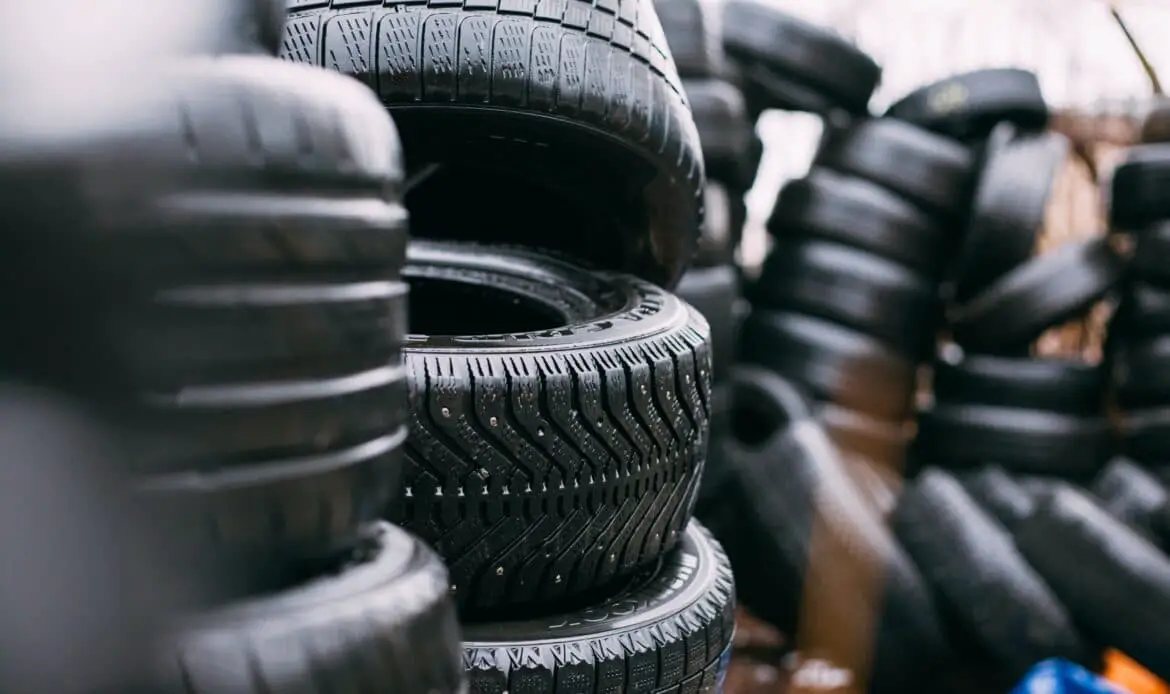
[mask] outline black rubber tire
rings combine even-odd
[[[768,231],[777,239],[812,237],[836,242],[865,250],[905,266],[927,277],[940,277],[944,259],[953,242],[949,232],[914,205],[882,187],[857,177],[814,166],[807,177],[788,182],[781,189],[767,224]]]
[[[1123,278],[1126,263],[1104,237],[1070,242],[1009,272],[968,302],[950,312],[954,341],[970,353],[1007,354],[1017,353],[1049,328],[1060,324],[1086,311],[1118,285]]]
[[[619,0],[596,5],[586,0],[568,0],[555,6],[526,2],[500,5],[469,0],[443,6],[403,5],[354,7],[344,0],[308,0],[289,10],[282,53],[286,59],[320,65],[353,76],[372,89],[390,110],[402,134],[408,168],[415,180],[407,196],[415,237],[512,244],[551,249],[582,258],[601,267],[632,273],[668,288],[677,282],[694,252],[702,216],[703,166],[699,139],[652,0]],[[460,204],[451,205],[450,191],[460,190]]]
[[[890,119],[861,119],[844,126],[828,124],[814,159],[814,165],[861,177],[906,198],[941,220],[955,220],[966,213],[973,185],[975,159],[971,150],[956,142],[904,122]]]
[[[830,403],[824,403],[818,408],[817,419],[845,458],[857,457],[874,464],[885,471],[900,472],[904,466],[904,460],[909,439],[905,427],[898,423],[877,420],[860,413],[849,410]]]
[[[818,624],[823,620],[844,653],[874,653],[868,688],[864,673],[859,673],[858,692],[917,692],[950,657],[925,583],[856,484],[795,384],[760,369],[742,369],[735,372],[735,408],[752,416],[737,419],[735,437],[728,442],[733,474],[728,501],[738,514],[740,527],[724,544],[736,576],[739,598],[747,608],[785,633],[796,634],[802,605],[816,604]],[[832,659],[837,654],[812,651],[805,655]],[[809,562],[815,541],[817,560]]]
[[[1048,122],[1049,111],[1036,74],[1030,71],[1014,68],[993,68],[958,74],[917,89],[892,104],[885,113],[885,117],[900,119],[941,134],[968,142],[974,142],[986,138],[999,123],[1006,122],[1026,131],[1044,130]]]
[[[987,143],[982,166],[971,207],[971,212],[954,268],[953,300],[960,303],[967,301],[1001,277],[1025,262],[1033,255],[1057,172],[1067,157],[1071,143],[1064,136],[1056,133],[1029,134],[1020,132],[1007,123],[993,130]]]
[[[1170,200],[1163,194],[1170,181],[1170,143],[1136,145],[1127,151],[1126,158],[1114,169],[1110,185],[1109,215],[1111,228],[1128,231],[1139,232],[1150,225],[1170,218]]]
[[[1121,415],[1118,428],[1121,441],[1121,450],[1128,456],[1144,464],[1153,465],[1164,465],[1170,458],[1170,407],[1161,407],[1126,411]]]
[[[1018,552],[1008,531],[986,512],[981,509],[953,476],[939,469],[927,469],[903,491],[891,523],[897,537],[937,596],[940,606],[991,658],[998,670],[1015,682],[1038,662],[1054,657],[1084,663],[1089,651],[1076,631],[1068,612]]]
[[[719,383],[727,378],[734,363],[738,348],[738,338],[741,323],[746,312],[745,302],[740,296],[738,271],[732,265],[708,268],[693,268],[686,273],[676,290],[677,295],[701,313],[707,320],[711,337],[712,373],[713,383]]]
[[[736,86],[726,81],[714,79],[694,80],[683,79],[683,87],[689,101],[699,136],[708,181],[720,181],[730,189],[741,192],[749,189],[755,176],[757,163],[752,161],[754,126],[748,115],[742,94]],[[676,3],[682,0],[669,0]]]
[[[1139,341],[1170,333],[1170,290],[1138,280],[1130,279],[1123,288],[1122,299],[1109,324],[1109,336],[1120,342]]]
[[[280,691],[297,684],[322,691],[350,690],[375,682],[386,691],[420,694],[456,694],[466,690],[455,609],[447,589],[447,573],[437,556],[415,537],[385,522],[370,527],[357,552],[339,571],[276,593],[254,598],[190,619],[182,628],[166,659],[169,690],[189,694]]]
[[[1070,415],[1083,416],[1099,415],[1103,412],[1105,391],[1109,380],[1109,371],[1103,364],[1090,364],[1080,360],[1056,358],[1015,358],[978,355],[970,355],[954,360],[942,358],[935,362],[933,373],[933,391],[936,402],[943,404],[961,404],[1032,409]]]
[[[634,277],[592,272],[533,252],[438,242],[412,242],[404,274],[412,284],[412,332],[405,347],[412,413],[404,476],[407,496],[390,519],[432,543],[448,563],[460,608],[468,615],[515,617],[520,606],[546,603],[602,588],[654,562],[677,543],[691,514],[707,447],[712,365],[709,327],[701,315],[672,294]]]
[[[799,383],[817,400],[829,402],[888,421],[903,419],[910,409],[916,375],[914,362],[860,333],[820,319],[789,312],[753,311],[745,321],[741,337],[741,357],[743,361],[765,367]]]
[[[1157,526],[1157,516],[1170,502],[1170,494],[1155,475],[1123,457],[1116,457],[1099,474],[1088,489],[1099,501],[1102,508],[1116,518],[1156,543],[1161,542]]]
[[[1164,334],[1147,340],[1130,342],[1123,345],[1113,354],[1113,381],[1115,402],[1123,409],[1148,409],[1170,405],[1170,361],[1170,334]]]
[[[740,244],[746,218],[746,203],[741,191],[730,189],[714,179],[708,179],[704,192],[705,215],[699,243],[690,268],[701,268],[726,265],[734,265],[736,261],[736,252]]]
[[[1055,475],[1067,479],[1084,479],[1096,474],[1107,461],[1111,446],[1109,429],[1105,418],[1077,417],[1033,410],[972,405],[937,404],[933,407],[920,412],[917,442],[926,458],[941,467],[960,468],[997,463],[1012,472]]]
[[[1170,251],[1170,221],[1152,223],[1137,235],[1134,246],[1134,252],[1130,267],[1133,276],[1161,287],[1170,287],[1170,272],[1164,261]]]
[[[758,104],[756,110],[771,108],[824,114],[836,108],[856,114],[866,113],[867,105],[881,78],[881,67],[846,38],[828,29],[814,25],[757,0],[727,0],[723,15],[723,42],[729,56],[739,63],[749,100]]]
[[[963,474],[960,480],[968,494],[986,511],[992,515],[999,523],[1013,533],[1026,518],[1035,510],[1036,500],[1029,492],[1001,467],[994,465]]]
[[[396,191],[403,181],[397,132],[381,106],[363,87],[335,74],[255,56],[192,59],[168,68],[168,85],[131,129],[72,153],[85,181],[103,182],[87,194],[109,206],[90,213],[98,233],[79,235],[75,249],[136,282],[147,304],[124,302],[94,343],[113,342],[147,408],[144,429],[152,438],[129,464],[145,501],[184,530],[184,540],[210,546],[228,562],[278,574],[289,564],[324,558],[352,545],[361,526],[378,518],[397,494],[400,448],[406,434],[406,389],[399,349],[405,333],[406,288],[399,276],[407,236],[406,215]],[[128,181],[142,186],[121,198]]]
[[[726,72],[722,45],[720,13],[719,8],[708,0],[654,0],[653,5],[659,19],[679,76],[685,79],[695,78],[704,79],[718,77]]]
[[[1170,679],[1170,632],[1164,626],[1170,622],[1170,560],[1156,548],[1091,501],[1083,492],[1062,485],[1047,497],[1016,534],[1017,547],[1070,611],[1088,637],[1122,651],[1161,679]]]
[[[878,256],[837,244],[816,240],[785,240],[776,243],[771,250],[749,297],[755,307],[771,310],[793,311],[833,322],[876,338],[898,352],[913,356],[920,355],[934,333],[938,316],[934,283]]]
[[[554,614],[529,620],[465,625],[463,658],[470,682],[470,691],[480,694],[501,694],[520,691],[535,694],[570,694],[593,691],[684,692],[711,694],[720,691],[730,661],[734,619],[734,589],[731,569],[721,547],[701,525],[691,521],[676,548],[661,563],[612,596],[581,610]]]

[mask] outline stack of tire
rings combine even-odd
[[[290,8],[282,57],[335,69],[369,88],[394,118],[404,145],[406,181],[393,190],[404,193],[413,235],[402,275],[410,284],[410,327],[403,348],[410,414],[400,495],[388,505],[390,519],[421,537],[445,560],[463,631],[462,667],[474,692],[717,691],[729,660],[734,601],[730,567],[719,546],[691,517],[706,455],[712,406],[712,346],[706,319],[667,289],[676,286],[699,241],[705,169],[697,130],[651,0],[391,5],[309,0]]]

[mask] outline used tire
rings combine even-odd
[[[828,125],[814,160],[814,165],[861,177],[906,198],[941,220],[954,220],[966,212],[974,176],[974,158],[972,152],[961,144],[904,122],[890,119],[861,119],[844,126]]]
[[[707,446],[712,366],[709,328],[702,316],[671,293],[630,276],[591,272],[532,252],[438,242],[413,242],[404,275],[411,283],[412,331],[405,348],[412,412],[404,475],[406,495],[390,518],[433,545],[448,563],[457,601],[466,614],[515,616],[518,606],[549,602],[597,590],[654,562],[678,543],[693,508]]]
[[[390,110],[402,134],[407,166],[415,180],[408,197],[416,237],[503,243],[551,249],[577,256],[602,267],[633,273],[666,287],[675,285],[694,251],[701,219],[703,168],[699,139],[652,0],[627,0],[601,5],[575,0],[554,6],[460,3],[452,6],[406,5],[356,7],[339,0],[310,0],[290,9],[282,52],[286,59],[320,65],[353,76],[372,89]],[[460,190],[460,204],[451,205],[451,190]]]
[[[1109,335],[1120,341],[1140,341],[1170,333],[1170,291],[1136,279],[1130,279],[1122,290],[1122,299],[1109,325]]]
[[[1034,511],[1036,503],[1035,498],[1000,466],[991,465],[963,475],[960,480],[968,494],[985,510],[993,516],[999,523],[1012,532]]]
[[[1092,502],[1083,492],[1061,485],[1045,499],[1016,535],[1016,543],[1022,553],[1068,608],[1089,638],[1122,651],[1161,679],[1170,679],[1170,632],[1165,627],[1170,617],[1170,560],[1151,544]]]
[[[1170,407],[1156,407],[1154,408],[1129,410],[1120,415],[1119,430],[1122,451],[1128,456],[1140,462],[1151,465],[1161,465],[1170,459]]]
[[[1047,126],[1049,111],[1036,74],[1026,70],[1011,68],[982,69],[959,74],[920,88],[898,100],[887,109],[885,116],[906,121],[944,135],[970,142],[986,138],[999,123],[1006,122],[1028,131],[1042,130]]]
[[[732,466],[729,502],[739,516],[739,527],[725,545],[735,572],[740,599],[751,611],[786,632],[794,635],[801,622],[801,605],[814,605],[818,614],[807,616],[829,633],[811,632],[812,643],[802,644],[814,658],[874,653],[870,674],[859,673],[858,691],[899,692],[919,689],[950,656],[925,583],[851,477],[822,428],[812,418],[811,408],[794,384],[758,368],[736,371],[734,405],[737,411],[734,436],[729,442]]]
[[[679,75],[683,78],[713,78],[721,76],[725,72],[718,7],[708,0],[654,0],[653,4]]]
[[[1161,287],[1170,287],[1170,272],[1163,261],[1170,251],[1170,222],[1155,222],[1137,234],[1131,266],[1132,272],[1136,277]]]
[[[767,225],[768,230],[775,239],[812,237],[835,242],[865,250],[902,265],[927,277],[941,277],[944,258],[953,241],[947,229],[911,203],[883,187],[854,176],[840,174],[828,169],[814,167],[807,177],[788,182],[782,187]]]
[[[719,181],[729,188],[740,193],[749,189],[755,176],[757,163],[753,159],[751,149],[753,145],[754,125],[748,117],[742,94],[733,84],[720,80],[709,79],[705,80],[683,80],[683,87],[690,103],[701,144],[708,181]]]
[[[701,313],[707,320],[711,337],[712,369],[713,382],[718,383],[726,379],[735,361],[740,325],[746,310],[745,302],[740,295],[738,271],[732,265],[708,268],[692,268],[683,278],[676,291],[677,295]]]
[[[863,113],[881,78],[881,68],[875,61],[842,36],[828,29],[816,26],[756,0],[729,0],[723,8],[723,42],[729,56],[740,63],[745,88],[756,112],[769,108],[825,114],[836,108],[856,114]]]
[[[415,538],[385,522],[369,528],[356,554],[337,572],[276,593],[235,604],[195,618],[183,625],[166,663],[171,691],[195,694],[226,692],[278,691],[296,685],[336,691],[363,687],[373,682],[389,691],[419,694],[456,694],[467,690],[460,658],[460,636],[454,607],[447,589],[447,573],[436,555]]]
[[[795,313],[772,311],[753,311],[745,321],[741,337],[741,356],[743,361],[765,367],[799,383],[817,400],[829,402],[888,421],[900,420],[909,412],[916,374],[914,362],[864,334],[820,319]]]
[[[1109,209],[1110,223],[1113,228],[1137,232],[1156,222],[1170,219],[1170,202],[1163,193],[1170,180],[1170,144],[1160,143],[1134,146],[1127,151],[1126,159],[1115,168],[1111,179]]]
[[[675,549],[660,564],[636,578],[621,591],[586,608],[528,620],[466,625],[464,632],[463,659],[473,693],[492,694],[520,691],[536,694],[567,694],[584,691],[690,692],[708,694],[720,691],[730,661],[734,616],[733,576],[723,551],[706,530],[692,520]]]
[[[1164,334],[1150,339],[1130,342],[1120,347],[1114,352],[1113,365],[1114,394],[1117,404],[1125,409],[1141,409],[1158,408],[1170,403],[1167,387],[1170,383],[1170,334]]]
[[[1170,501],[1170,494],[1156,476],[1122,457],[1117,457],[1097,477],[1089,489],[1100,502],[1101,507],[1116,518],[1155,542],[1161,542],[1158,530],[1158,516]]]
[[[1008,272],[1025,263],[1032,256],[1044,220],[1056,173],[1067,157],[1069,142],[1064,136],[1053,133],[1028,134],[1005,123],[995,129],[988,140],[968,223],[953,272],[954,276],[953,299],[958,302],[965,302]]]
[[[1038,662],[1056,657],[1084,663],[1089,652],[1065,609],[1017,550],[1009,533],[977,505],[953,476],[932,468],[919,475],[902,494],[891,523],[898,538],[957,625],[991,656],[992,662],[1012,681],[1016,681]]]
[[[933,334],[937,317],[935,285],[898,265],[873,255],[841,245],[814,240],[793,241],[783,240],[774,245],[749,298],[760,308],[799,312],[855,329],[882,341],[898,352],[915,356],[920,354]]]
[[[942,358],[935,362],[933,373],[933,390],[936,403],[945,404],[980,405],[1031,409],[1078,416],[1098,415],[1103,411],[1105,391],[1109,378],[1109,370],[1103,364],[1089,364],[1079,360],[1055,358],[1016,358],[979,355],[965,355],[955,359]]]
[[[919,413],[919,430],[916,442],[926,459],[942,467],[971,467],[995,462],[1012,472],[1055,475],[1068,479],[1082,479],[1093,476],[1105,463],[1109,455],[1111,440],[1108,426],[1104,417],[1077,417],[1033,410],[975,405],[957,405],[936,403],[934,407]]]

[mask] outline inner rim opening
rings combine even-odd
[[[518,291],[511,291],[497,286],[476,284],[443,278],[416,277],[410,279],[409,308],[410,333],[432,336],[451,336],[530,332],[548,330],[564,326],[568,320],[551,305]]]
[[[779,429],[785,425],[784,421],[750,406],[746,403],[740,403],[738,399],[732,406],[731,430],[735,439],[741,443],[754,447],[762,445],[768,441]]]

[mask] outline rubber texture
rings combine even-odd
[[[1126,158],[1114,169],[1110,185],[1109,216],[1111,228],[1139,232],[1155,222],[1170,219],[1170,204],[1163,192],[1170,181],[1170,144],[1159,143],[1133,146],[1127,150]]]
[[[753,161],[752,153],[754,126],[748,115],[742,94],[736,86],[726,81],[713,79],[683,79],[683,87],[689,101],[699,135],[708,180],[720,181],[730,189],[741,193],[749,189],[754,179],[758,162]],[[682,0],[668,0],[673,3]]]
[[[909,355],[918,355],[933,336],[937,316],[935,285],[896,264],[871,254],[841,245],[814,240],[783,240],[774,244],[749,297],[755,307],[799,312],[839,324],[874,337],[899,352]]]
[[[938,403],[980,405],[1032,409],[1062,414],[1081,416],[1099,415],[1103,411],[1105,393],[1110,371],[1102,364],[1090,364],[1080,360],[1059,358],[1015,358],[980,355],[969,355],[953,360],[942,358],[935,362],[933,372],[933,390],[935,399]]]
[[[1070,142],[1058,133],[1023,134],[1006,122],[994,130],[988,140],[967,226],[954,267],[953,299],[960,303],[967,301],[1001,277],[1025,262],[1033,255],[1057,172],[1068,156]]]
[[[788,182],[781,189],[767,224],[768,231],[777,239],[813,237],[865,250],[902,265],[927,277],[939,277],[948,251],[953,243],[949,231],[911,203],[880,186],[854,176],[841,174],[815,166],[806,177]]]
[[[730,659],[734,620],[734,588],[730,567],[721,547],[699,523],[691,522],[676,549],[657,566],[618,593],[587,608],[531,620],[469,625],[465,628],[463,658],[473,693],[494,694],[516,691],[550,694],[590,691],[637,691],[658,694],[716,693],[721,690]]]
[[[954,341],[970,353],[1013,353],[1032,342],[1047,329],[1060,324],[1086,311],[1118,285],[1124,277],[1125,260],[1111,248],[1106,238],[1099,237],[1083,241],[1070,242],[1009,272],[968,302],[950,312]]]
[[[1013,68],[996,68],[978,70],[955,75],[915,90],[892,104],[885,113],[885,117],[904,120],[937,133],[968,142],[975,142],[987,137],[998,124],[1006,122],[1026,131],[1044,130],[1048,122],[1049,111],[1036,74],[1030,71]]]
[[[1130,410],[1121,414],[1118,426],[1121,448],[1124,454],[1142,463],[1152,465],[1163,465],[1170,459],[1170,407],[1157,407]]]
[[[437,556],[414,537],[386,523],[372,525],[357,552],[341,570],[274,594],[258,597],[193,618],[184,624],[166,660],[169,690],[191,694],[218,692],[258,693],[281,690],[298,683],[312,691],[339,691],[364,686],[372,681],[392,692],[455,694],[467,690],[460,658],[460,636],[454,606],[447,591],[446,572]]]
[[[1062,485],[1045,499],[1016,535],[1016,546],[1068,608],[1088,638],[1123,652],[1162,679],[1170,678],[1170,634],[1164,627],[1170,617],[1170,560],[1153,546],[1091,501],[1083,492]]]
[[[814,161],[814,165],[857,176],[882,186],[916,204],[938,219],[953,220],[966,213],[974,181],[974,155],[970,149],[956,142],[904,122],[888,119],[861,119],[846,125],[827,125]]]
[[[693,508],[707,446],[712,371],[710,333],[704,317],[672,294],[631,276],[597,273],[529,251],[437,242],[412,242],[404,274],[412,284],[412,331],[405,348],[410,389],[411,421],[404,475],[406,497],[390,519],[430,542],[447,561],[461,614],[490,617],[599,590],[652,564],[678,542]]]
[[[960,481],[970,497],[1009,531],[1014,532],[1024,520],[1028,518],[1035,509],[1037,499],[1001,467],[992,465],[962,475]]]
[[[1170,404],[1167,387],[1170,382],[1170,334],[1164,334],[1150,339],[1128,342],[1113,353],[1113,380],[1115,401],[1123,409],[1142,409],[1155,408]]]
[[[1134,247],[1134,254],[1130,267],[1132,275],[1161,287],[1170,287],[1170,272],[1162,261],[1170,251],[1170,222],[1155,222],[1138,234]]]
[[[1160,542],[1157,524],[1158,515],[1170,502],[1170,494],[1156,476],[1123,457],[1118,457],[1111,461],[1095,479],[1089,489],[1100,502],[1101,507],[1113,516],[1154,542]]]
[[[659,19],[678,73],[683,79],[694,78],[714,78],[726,73],[722,46],[720,14],[717,7],[707,0],[654,0],[654,7]]]
[[[916,375],[914,362],[862,333],[816,318],[795,313],[756,310],[745,320],[741,338],[741,357],[743,361],[763,366],[799,383],[812,397],[888,421],[899,420],[909,413]]]
[[[739,62],[749,100],[757,102],[760,108],[825,113],[838,108],[857,115],[863,113],[881,78],[881,68],[876,62],[844,37],[828,29],[814,25],[756,0],[728,0],[724,6],[723,23],[723,42],[729,57]]]
[[[690,268],[703,268],[735,264],[736,252],[740,244],[746,218],[746,204],[742,193],[728,188],[717,180],[709,179],[704,189],[704,204],[706,212],[698,246]]]
[[[1121,301],[1110,322],[1108,330],[1111,337],[1124,341],[1139,341],[1170,333],[1170,291],[1136,279],[1129,279],[1123,288]]]
[[[1111,442],[1108,426],[1104,418],[1075,417],[1039,411],[974,405],[937,404],[932,408],[920,412],[917,442],[927,459],[942,467],[971,467],[995,462],[1011,472],[1055,475],[1068,479],[1082,479],[1094,475],[1108,460]]]
[[[1053,657],[1084,663],[1089,651],[1077,632],[1067,611],[1014,547],[1011,535],[992,517],[982,510],[952,475],[933,468],[920,474],[902,493],[891,523],[897,537],[931,586],[941,608],[950,613],[965,632],[989,654],[1002,673],[1014,681],[1024,676],[1036,663]]]
[[[925,583],[852,478],[822,428],[811,417],[811,409],[794,384],[758,368],[736,371],[735,408],[748,407],[754,414],[750,427],[742,428],[729,443],[733,474],[728,501],[740,517],[741,527],[724,542],[736,576],[739,598],[748,609],[786,633],[795,634],[801,623],[801,605],[815,605],[815,620],[829,633],[814,633],[803,646],[811,657],[833,658],[842,654],[873,653],[870,676],[859,673],[858,691],[887,692],[916,691],[951,659]]]
[[[709,268],[692,268],[683,278],[676,291],[677,295],[697,310],[706,318],[711,335],[712,375],[714,384],[725,380],[734,364],[740,328],[746,309],[739,290],[739,274],[733,266],[725,266]]]
[[[401,447],[406,435],[406,392],[400,352],[406,324],[406,287],[399,276],[407,237],[406,214],[397,191],[403,176],[397,132],[381,106],[363,87],[337,75],[254,56],[192,59],[160,70],[169,79],[147,113],[120,137],[93,143],[80,156],[86,180],[100,181],[92,197],[108,196],[105,212],[91,212],[101,231],[76,239],[77,250],[132,279],[145,302],[122,301],[95,345],[108,337],[128,369],[144,409],[141,446],[129,465],[142,498],[184,532],[175,542],[204,544],[226,563],[265,572],[281,573],[288,565],[325,558],[352,545],[361,526],[377,519],[398,493]],[[117,188],[130,182],[142,187],[120,200]]]
[[[899,423],[885,422],[826,402],[818,409],[817,418],[832,441],[846,458],[857,457],[875,465],[884,471],[898,472],[902,470],[908,442],[908,436],[904,426]]]
[[[290,9],[281,56],[350,74],[375,92],[391,112],[401,132],[409,171],[414,180],[407,199],[415,237],[511,244],[549,249],[580,257],[600,267],[633,273],[668,288],[675,285],[694,251],[702,218],[703,166],[699,138],[652,0],[617,0],[598,4],[577,0],[541,4],[527,0],[410,4],[352,3],[345,0],[307,0]],[[460,204],[451,205],[450,191],[460,190]]]

